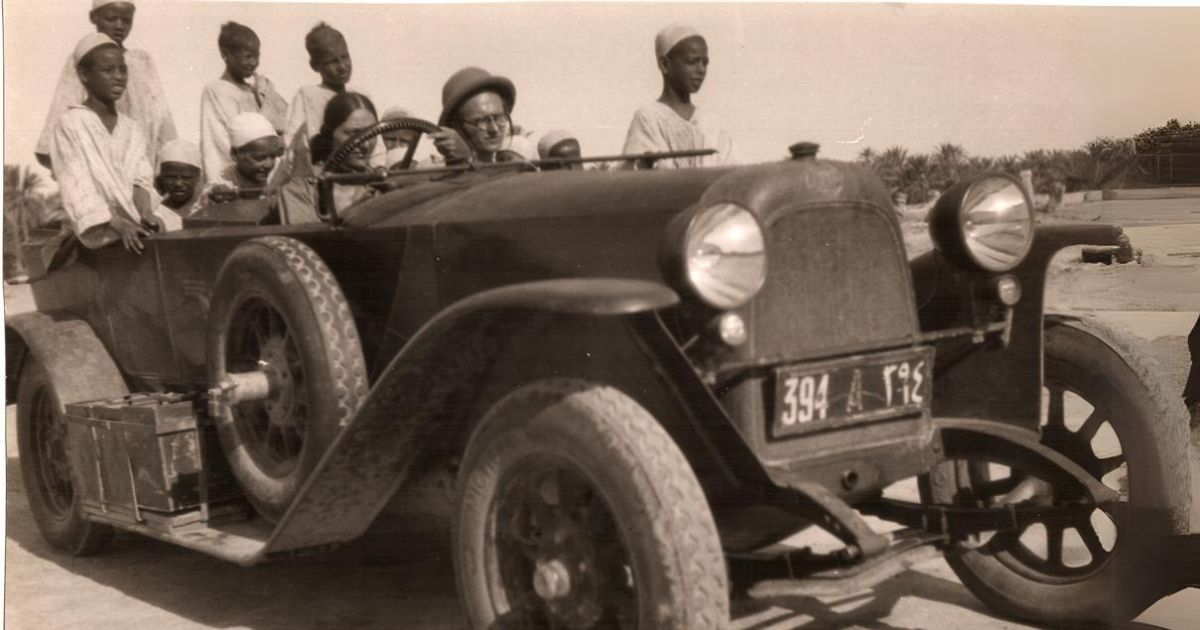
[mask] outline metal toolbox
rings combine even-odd
[[[195,511],[203,502],[204,487],[201,437],[193,402],[178,394],[138,393],[115,399],[67,405],[66,412],[70,457],[75,470],[80,472],[76,479],[84,511],[109,519],[137,523],[183,511]]]

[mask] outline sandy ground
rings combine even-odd
[[[377,542],[365,541],[316,558],[275,562],[248,570],[193,552],[133,535],[120,535],[113,549],[100,557],[71,559],[50,549],[40,538],[29,514],[21,484],[10,405],[7,438],[5,627],[15,630],[129,628],[175,630],[242,628],[257,630],[294,630],[312,628],[426,628],[437,630],[464,627],[446,550],[437,545],[412,545],[418,554],[403,561],[376,562]],[[1125,225],[1135,247],[1143,250],[1143,264],[1108,267],[1076,263],[1078,252],[1070,249],[1056,259],[1046,294],[1052,308],[1080,312],[1124,328],[1140,338],[1161,364],[1170,388],[1181,384],[1188,363],[1183,339],[1200,310],[1200,200],[1096,202],[1067,209],[1051,220],[1098,220]],[[864,593],[835,599],[806,598],[766,604],[738,599],[734,605],[736,628],[760,630],[792,628],[1027,628],[993,615],[961,585],[943,561],[936,559]],[[1200,628],[1200,591],[1193,588],[1160,601],[1138,620],[1147,624],[1180,630]],[[918,250],[929,245],[915,208],[904,225],[909,246]],[[1193,494],[1200,502],[1200,479],[1193,479]]]

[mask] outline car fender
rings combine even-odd
[[[958,337],[936,341],[935,387],[934,416],[991,418],[1035,431],[1040,420],[1041,406],[1044,295],[1047,269],[1054,256],[1064,248],[1075,245],[1113,245],[1121,233],[1121,228],[1111,225],[1086,223],[1038,226],[1030,253],[1011,273],[1020,281],[1023,296],[1013,308],[1011,343],[974,343],[968,338]],[[982,296],[993,275],[967,271],[953,265],[934,251],[912,260],[914,285],[922,331],[926,333],[962,326],[974,326],[973,304],[994,298]]]
[[[128,387],[119,369],[93,329],[83,320],[59,313],[37,311],[13,315],[6,319],[6,363],[7,375],[6,390],[9,401],[14,399],[21,368],[30,356],[37,359],[46,370],[62,405],[122,396],[129,393]]]
[[[264,552],[274,553],[348,541],[362,534],[407,478],[410,470],[423,462],[421,455],[432,451],[450,457],[467,441],[487,383],[519,373],[531,379],[545,373],[571,377],[562,371],[569,361],[584,362],[580,369],[588,374],[596,362],[650,352],[649,345],[612,342],[621,335],[634,340],[640,327],[652,330],[655,312],[678,303],[677,293],[662,284],[640,280],[602,278],[531,281],[486,291],[457,302],[429,321],[388,365],[374,385],[365,402],[332,445],[274,531]],[[620,360],[609,361],[607,370],[638,374],[622,388],[637,400],[657,400],[667,389],[661,366],[635,370]],[[567,338],[588,338],[592,333],[607,335],[581,354],[574,354]],[[537,348],[513,354],[514,349],[532,346]],[[550,336],[531,331],[561,331]],[[712,448],[729,449],[730,445],[715,443]],[[632,363],[645,368],[646,361]]]
[[[1171,437],[1164,442],[1179,448],[1167,458],[1173,468],[1172,483],[1189,488],[1189,479],[1200,478],[1200,454],[1196,453],[1197,445],[1190,440],[1188,415],[1178,385],[1164,376],[1170,373],[1157,358],[1149,340],[1136,334],[1133,330],[1103,313],[1067,312],[1056,312],[1045,314],[1045,327],[1067,326],[1088,334],[1112,348],[1138,376],[1155,404],[1155,419]],[[1177,527],[1187,527],[1187,531],[1200,531],[1200,524],[1194,508],[1190,523],[1176,523]]]

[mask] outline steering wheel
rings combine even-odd
[[[418,136],[409,146],[404,158],[392,170],[401,170],[406,169],[411,165],[421,134],[432,134],[439,130],[438,126],[426,120],[414,118],[398,118],[381,122],[360,131],[350,138],[331,154],[325,164],[325,171],[337,172],[345,159],[356,149],[367,141],[384,133],[404,130],[417,132]]]

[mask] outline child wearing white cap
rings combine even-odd
[[[660,96],[656,101],[641,107],[635,112],[622,153],[629,154],[707,149],[717,149],[718,153],[712,156],[663,159],[655,162],[656,168],[683,168],[734,163],[732,144],[725,135],[707,128],[691,99],[691,95],[699,91],[706,77],[709,58],[707,44],[704,38],[696,29],[683,25],[671,25],[658,32],[655,41],[655,51],[663,86]]]
[[[167,142],[174,139],[177,134],[155,65],[146,51],[125,49],[125,61],[128,67],[128,78],[126,90],[116,104],[118,112],[137,121],[145,132],[147,153],[152,163],[156,160],[159,149]],[[56,122],[69,107],[82,103],[88,96],[76,75],[74,58],[68,58],[62,72],[35,152],[38,162],[51,169],[50,144]],[[136,0],[93,0],[89,17],[98,33],[106,35],[121,47],[132,28]]]
[[[218,48],[227,68],[221,77],[205,86],[201,98],[201,117],[200,140],[204,172],[211,174],[220,173],[231,164],[230,126],[234,117],[243,112],[257,112],[263,114],[280,134],[285,130],[288,104],[276,90],[268,78],[257,72],[261,45],[258,36],[251,28],[235,22],[227,22],[221,26],[218,38]]]
[[[386,152],[386,164],[388,168],[398,165],[407,154],[412,144],[419,141],[419,133],[411,130],[399,130],[384,133],[380,135]],[[379,120],[383,122],[407,118],[411,118],[410,112],[402,107],[392,107],[385,111]],[[420,164],[417,160],[413,159],[408,168],[415,168]]]
[[[239,191],[258,190],[256,196],[265,196],[269,181],[279,159],[284,153],[284,143],[269,120],[258,112],[243,112],[233,118],[230,128],[231,156],[232,163],[216,175],[211,175],[212,185],[206,196],[217,202],[236,198]]]
[[[545,134],[538,142],[538,155],[541,160],[570,159],[577,159],[581,157],[581,148],[579,142],[571,132],[563,130],[554,130]],[[575,162],[562,164],[550,162],[541,166],[542,170],[583,170],[583,163]]]
[[[162,198],[162,205],[171,211],[180,218],[190,215],[197,209],[203,196],[200,192],[204,189],[201,165],[201,155],[199,147],[195,144],[181,139],[176,139],[164,145],[160,152],[157,175],[155,179],[155,188]]]
[[[166,227],[166,222],[155,212],[160,208],[158,195],[153,186],[153,169],[145,151],[146,144],[141,125],[119,112],[116,104],[126,90],[124,50],[106,34],[94,33],[83,38],[76,47],[71,59],[88,98],[81,103],[70,106],[59,118],[49,142],[49,152],[55,168],[63,203],[70,227],[85,246],[95,248],[120,240],[129,251],[139,253],[144,249],[143,238]]]

